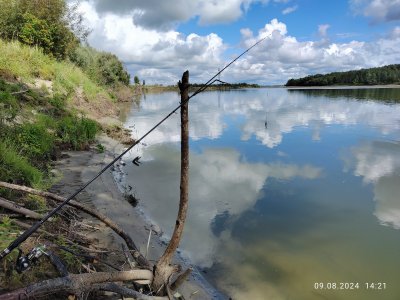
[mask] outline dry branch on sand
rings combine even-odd
[[[138,281],[142,283],[151,283],[153,276],[152,272],[149,270],[129,270],[131,271],[107,272],[88,273],[80,274],[69,274],[66,276],[47,280],[16,290],[0,295],[0,300],[8,300],[43,296],[58,292],[67,292],[79,295],[96,290],[113,291],[127,295],[129,294],[136,299],[168,299],[163,297],[151,297],[129,289],[120,287],[116,285],[106,285],[108,284],[99,285],[97,284],[127,281]]]

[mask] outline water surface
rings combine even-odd
[[[297,90],[275,89],[250,89],[246,90],[203,93],[192,99],[190,105],[190,208],[181,249],[203,272],[212,283],[235,299],[400,299],[400,157],[400,89]],[[127,165],[128,181],[144,209],[168,236],[173,230],[179,198],[180,141],[179,114],[169,120],[130,154],[132,158],[140,154],[143,162],[142,166]],[[135,137],[140,136],[179,103],[179,95],[175,93],[145,95],[139,105],[133,106],[125,124],[131,128]],[[386,288],[379,290],[367,289],[366,283],[375,283],[375,287]],[[315,289],[315,283],[323,283],[324,289]]]

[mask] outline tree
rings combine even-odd
[[[7,40],[17,39],[21,42],[28,45],[41,47],[45,53],[49,54],[58,59],[64,59],[78,46],[79,42],[85,40],[90,31],[83,25],[83,17],[77,11],[77,5],[68,6],[64,0],[0,0],[0,37]]]
[[[99,71],[99,77],[103,84],[110,85],[116,85],[117,83],[121,83],[125,85],[129,85],[130,77],[129,73],[125,70],[123,65],[119,59],[113,54],[105,52],[100,52],[100,53],[97,59],[97,68]]]
[[[134,77],[134,81],[135,85],[141,84],[140,83],[139,77],[135,75]]]

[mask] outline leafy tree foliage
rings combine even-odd
[[[70,57],[71,61],[80,67],[94,80],[100,84],[103,84],[109,86],[115,86],[119,84],[129,85],[130,81],[130,76],[119,59],[114,55],[110,53],[98,51],[90,47],[86,46],[79,46],[75,51],[71,53]]]
[[[0,37],[6,40],[16,39],[23,43],[33,46],[37,46],[43,49],[44,53],[49,54],[58,59],[65,59],[71,51],[78,46],[80,40],[85,39],[89,31],[83,24],[82,16],[77,13],[77,5],[67,6],[65,0],[0,0]]]
[[[135,75],[134,78],[134,82],[136,85],[140,84],[140,82],[139,77]]]
[[[287,81],[286,86],[316,86],[339,85],[368,85],[391,84],[400,84],[400,64],[395,64],[376,68],[364,69],[345,72],[335,72],[324,75],[320,74],[312,75],[297,79],[291,79]]]

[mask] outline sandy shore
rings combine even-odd
[[[122,194],[119,190],[111,170],[108,170],[84,190],[81,194],[77,196],[77,200],[96,207],[99,211],[113,219],[116,222],[131,236],[143,254],[146,252],[147,241],[151,225],[148,220],[139,208],[135,208],[125,200]],[[51,190],[64,196],[69,196],[78,188],[96,175],[100,170],[120,153],[122,152],[123,146],[118,142],[105,136],[100,136],[99,141],[106,149],[104,153],[98,153],[95,149],[88,151],[66,152],[64,157],[57,162],[56,168],[62,175],[62,179]],[[179,291],[186,299],[226,299],[208,284],[197,270],[194,270],[193,274],[190,279],[183,284]],[[99,240],[100,245],[109,249],[121,249],[121,244],[122,240],[107,228],[103,226],[102,230],[95,235]],[[149,261],[156,261],[163,252],[165,244],[158,235],[153,234],[148,255]],[[185,268],[189,267],[187,263],[177,256],[175,260]]]

